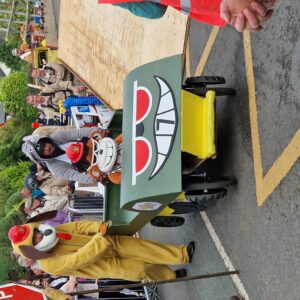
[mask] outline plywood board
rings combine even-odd
[[[96,0],[61,0],[59,35],[59,57],[64,63],[69,68],[82,80],[88,85],[93,92],[112,108],[123,108],[123,81],[129,72],[140,65],[170,56],[183,53],[187,23],[187,17],[169,7],[166,14],[163,18],[156,20],[150,20],[134,16],[126,10],[110,5],[99,5]]]
[[[45,10],[45,23],[46,31],[45,35],[47,43],[48,46],[57,47],[58,45],[58,35],[57,24],[56,24],[54,11],[53,2],[52,0],[44,0]]]

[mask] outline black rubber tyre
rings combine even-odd
[[[236,93],[235,89],[231,88],[225,88],[227,87],[222,88],[208,87],[185,87],[185,90],[197,95],[204,97],[208,91],[215,91],[217,97],[218,96],[232,96],[236,95]]]
[[[206,207],[201,204],[199,204],[195,202],[181,202],[183,201],[176,202],[176,201],[169,204],[169,206],[170,208],[174,210],[175,210],[173,214],[180,214],[193,213],[206,210]]]
[[[198,205],[198,206],[203,208],[202,211],[204,211],[212,208],[216,205],[218,200],[223,198],[227,195],[227,190],[225,189],[215,189],[211,190],[202,190],[185,193],[187,199]]]
[[[205,86],[211,84],[225,84],[225,79],[224,77],[216,76],[197,76],[193,77],[190,77],[186,78],[185,83],[186,85],[193,86]]]
[[[176,216],[155,216],[151,221],[151,225],[158,227],[176,227],[181,226],[184,224],[185,220],[184,218]]]
[[[234,177],[218,176],[211,177],[209,176],[203,176],[203,174],[190,174],[192,175],[187,175],[183,177],[183,189],[185,192],[189,192],[201,190],[217,189],[227,187],[236,183],[237,182],[235,178]]]
[[[223,198],[227,195],[227,190],[224,188],[220,188],[220,189],[200,190],[195,190],[190,192],[186,192],[185,194],[186,198],[187,199],[193,203],[201,204],[204,201],[208,201],[217,200]]]

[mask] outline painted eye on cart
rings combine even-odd
[[[136,156],[135,169],[136,175],[138,175],[144,172],[144,171],[148,166],[151,160],[152,155],[151,151],[152,149],[150,144],[148,140],[142,137],[137,137],[139,138],[136,138],[135,146],[136,152]]]
[[[146,87],[142,86],[138,86],[138,82],[134,80],[133,89],[133,116],[135,116],[132,126],[132,185],[136,185],[136,177],[144,172],[147,168],[151,161],[152,155],[152,148],[150,142],[144,137],[142,135],[144,131],[144,127],[142,122],[145,120],[151,110],[152,106],[152,94]]]
[[[143,87],[138,87],[136,91],[136,124],[138,124],[142,122],[148,115],[150,111],[152,104],[152,96],[150,92],[147,88]]]

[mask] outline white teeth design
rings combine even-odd
[[[155,125],[156,123],[155,130],[155,135],[173,135],[175,128],[175,117],[174,109],[171,110],[161,114],[157,114],[155,120]]]
[[[168,149],[170,149],[170,147],[172,140],[172,136],[158,136],[156,137],[157,143],[157,147],[158,153],[166,155],[168,154]]]
[[[107,147],[107,156],[111,157],[109,158],[111,159],[112,154],[113,156],[113,149],[110,145],[110,147]]]
[[[165,80],[159,77],[155,76],[155,78],[159,86],[160,92],[160,97],[157,112],[155,117],[154,128],[157,154],[155,166],[153,170],[149,179],[152,179],[160,170],[163,166],[167,160],[170,153],[171,153],[177,128],[178,119],[175,100],[173,93]]]
[[[155,167],[155,168],[152,173],[153,174],[155,175],[152,176],[151,174],[152,177],[150,177],[150,179],[157,174],[159,172],[160,168],[164,162],[166,158],[166,156],[164,155],[158,154],[157,157],[157,161]]]
[[[170,91],[166,93],[168,94],[163,94],[163,95],[160,100],[160,104],[158,109],[157,114],[160,114],[166,111],[168,111],[174,108],[173,102],[172,99],[172,93]]]
[[[154,76],[154,77],[158,83],[160,88],[160,98],[163,94],[164,95],[169,92],[170,92],[170,89],[166,82],[164,81],[165,80],[157,76]]]
[[[96,149],[93,154],[94,154],[96,159],[96,163],[101,171],[105,173],[110,172],[113,167],[117,158],[117,148],[114,141],[109,137],[105,137],[98,141],[99,142],[96,141],[94,142],[98,144],[97,145]]]

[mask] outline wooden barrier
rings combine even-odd
[[[123,107],[123,82],[127,74],[133,69],[143,64],[174,55],[183,53],[184,49],[187,24],[187,17],[172,8],[168,8],[166,15],[162,18],[157,20],[150,20],[134,16],[126,10],[107,4],[97,4],[97,0],[61,0],[59,35],[59,57],[68,68],[85,83],[99,97],[109,106],[115,109]]]

